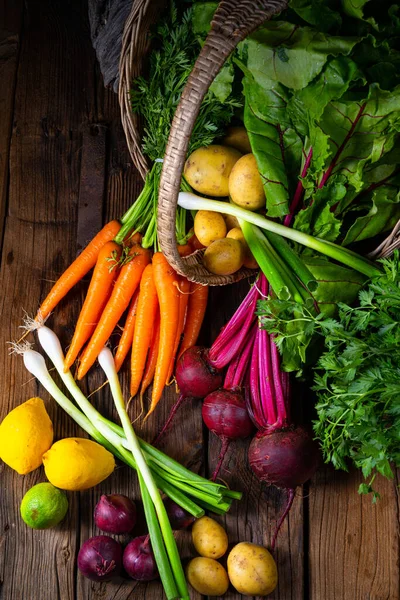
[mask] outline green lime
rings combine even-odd
[[[35,529],[46,529],[55,526],[61,522],[67,513],[68,507],[68,501],[65,493],[51,484],[47,482],[40,483],[32,487],[24,496],[21,503],[20,510],[22,518],[27,525]]]

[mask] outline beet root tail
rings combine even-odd
[[[227,451],[230,444],[231,440],[225,437],[223,438],[222,439],[222,444],[219,456],[218,462],[211,478],[211,481],[215,481],[218,475],[221,468]]]
[[[292,506],[295,496],[295,489],[287,489],[287,502],[284,510],[276,526],[272,540],[271,545],[271,550],[274,551],[276,543],[277,538],[282,525],[286,518]]]
[[[167,431],[170,427],[173,420],[177,412],[184,400],[187,398],[181,394],[180,394],[176,402],[173,406],[167,419],[164,425],[161,430],[151,443],[151,445],[156,446]]]

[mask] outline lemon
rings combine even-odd
[[[27,525],[35,529],[46,529],[54,526],[60,523],[66,515],[68,508],[68,501],[66,495],[60,490],[56,488],[50,483],[40,483],[34,486],[26,493],[21,502],[20,511],[22,518]]]
[[[96,485],[108,477],[113,471],[115,467],[115,463],[113,455],[99,444],[90,440],[82,438],[66,438],[56,442],[43,456],[43,462],[46,475],[49,481],[55,486],[62,489],[76,491],[87,489]]]
[[[28,400],[14,409],[5,417],[0,426],[0,458],[8,465],[20,474],[26,474],[38,468],[42,462],[42,456],[51,446],[53,439],[53,426],[42,399],[35,397]]]

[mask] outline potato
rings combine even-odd
[[[193,189],[202,194],[217,197],[223,197],[228,195],[228,184],[229,176],[234,165],[242,155],[236,149],[219,145],[212,145],[197,149],[190,155],[186,162],[184,172],[186,179]]]
[[[243,233],[240,227],[235,227],[230,230],[226,235],[227,238],[237,239],[239,241],[246,247],[248,247]]]
[[[239,270],[243,265],[245,257],[245,253],[243,245],[237,240],[230,238],[226,238],[214,241],[206,250],[203,257],[203,263],[210,272],[219,275],[229,275]]]
[[[229,585],[229,581],[227,573],[223,566],[214,559],[202,557],[196,557],[189,562],[186,572],[188,581],[193,588],[202,595],[221,596],[227,592]]]
[[[235,217],[230,215],[224,214],[223,216],[226,224],[227,230],[230,231],[231,229],[240,227],[238,219]]]
[[[248,596],[265,596],[269,594],[276,588],[278,580],[277,568],[274,559],[268,550],[262,546],[247,542],[241,542],[232,549],[228,557],[227,564],[229,578],[232,584],[239,593]]]
[[[194,232],[197,239],[203,246],[208,246],[216,240],[222,239],[226,236],[227,230],[226,224],[224,218],[220,213],[209,211],[200,210],[196,214],[194,221]]]
[[[226,237],[229,238],[236,239],[242,243],[245,251],[245,254],[243,266],[247,268],[254,269],[258,269],[259,266],[250,249],[246,241],[242,231],[240,227],[236,228],[229,230]]]
[[[244,154],[251,153],[252,151],[248,135],[245,127],[239,126],[232,126],[227,129],[226,136],[223,138],[222,143],[223,145],[230,146],[238,150]]]
[[[221,525],[211,518],[204,516],[194,522],[192,529],[192,542],[197,552],[204,557],[216,559],[221,557],[226,553],[228,546],[228,538],[226,532]]]
[[[254,154],[247,154],[238,160],[233,168],[229,177],[229,193],[233,202],[238,205],[249,210],[255,211],[265,207],[266,200],[261,177],[259,173],[256,160]]]

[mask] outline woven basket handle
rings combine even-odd
[[[177,200],[190,137],[204,97],[214,79],[237,44],[264,22],[287,7],[287,0],[221,0],[213,19],[209,33],[184,89],[173,120],[165,155],[160,184],[158,204],[158,237],[162,251],[171,265],[181,274],[188,276],[189,265],[183,262],[177,250],[175,225]],[[201,283],[210,283],[210,275],[201,278],[197,273],[196,280]]]

